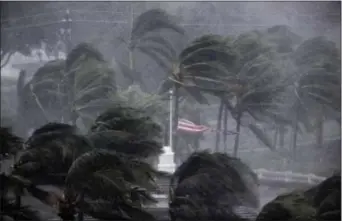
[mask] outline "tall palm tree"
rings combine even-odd
[[[95,114],[110,104],[109,94],[115,92],[114,71],[110,69],[100,53],[90,45],[83,43],[75,47],[69,54],[66,60],[61,60],[51,61],[47,63],[36,72],[31,80],[25,85],[24,80],[25,76],[23,72],[19,77],[18,84],[19,108],[18,112],[20,116],[30,116],[33,122],[40,122],[37,124],[32,123],[31,126],[36,127],[51,121],[78,123],[78,126],[85,124],[85,129],[94,119]],[[24,123],[28,119],[20,119],[20,123]]]
[[[256,176],[250,168],[238,159],[222,153],[211,153],[204,151],[194,153],[176,170],[171,179],[169,208],[171,220],[248,220],[247,215],[253,215],[248,212],[255,210],[259,204],[259,200],[257,192],[258,181]]]
[[[174,67],[172,73],[167,81],[163,82],[162,87],[162,91],[167,91],[172,88],[174,93],[175,100],[174,111],[174,126],[177,127],[180,95],[183,94],[192,96],[199,102],[203,104],[209,104],[203,93],[204,92],[218,96],[225,92],[228,86],[222,83],[224,79],[229,78],[231,73],[229,67],[236,59],[236,54],[229,46],[225,44],[222,37],[217,35],[205,35],[195,40],[180,53],[177,63]],[[177,146],[178,139],[176,135],[174,135],[174,146]]]
[[[236,157],[239,145],[239,133],[244,115],[254,119],[253,121],[270,122],[270,120],[285,121],[285,119],[282,119],[279,113],[278,103],[280,103],[279,95],[284,91],[289,83],[287,78],[282,77],[285,64],[281,62],[282,57],[279,54],[273,47],[265,43],[265,38],[262,32],[258,31],[251,31],[240,35],[235,39],[230,38],[226,39],[226,43],[235,50],[238,56],[237,61],[230,67],[231,73],[230,78],[226,81],[235,87],[228,87],[224,96],[221,96],[221,103],[218,117],[218,121],[221,122],[224,112],[224,128],[226,131],[227,125],[227,115],[229,112],[236,121],[236,130],[237,134],[235,138],[234,151]],[[272,143],[268,137],[256,123],[251,122],[246,125],[266,146],[272,149],[273,147]],[[217,139],[216,148],[218,144],[219,139]],[[222,123],[218,123],[219,128]]]
[[[340,115],[341,89],[340,54],[335,44],[324,37],[316,37],[305,40],[293,53],[293,61],[297,67],[299,75],[294,87],[297,100],[296,104],[294,108],[299,108],[309,116],[313,114],[316,119],[316,140],[318,148],[323,146],[323,126],[324,118],[330,118],[335,120],[340,124]],[[312,109],[304,108],[310,105]],[[315,113],[311,110],[316,109]]]
[[[127,44],[129,57],[129,64],[120,63],[120,68],[123,72],[124,76],[129,78],[132,85],[136,81],[142,81],[140,74],[136,71],[134,54],[135,50],[148,56],[167,72],[169,72],[171,68],[170,64],[176,59],[177,52],[172,44],[164,37],[159,32],[162,30],[169,30],[183,36],[185,31],[176,23],[175,19],[162,9],[151,9],[141,14],[132,21],[132,28],[129,37],[128,42],[123,41]]]

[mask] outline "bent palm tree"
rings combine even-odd
[[[198,103],[209,104],[206,98],[202,93],[205,92],[216,96],[220,96],[227,91],[227,87],[232,86],[223,84],[225,79],[229,79],[231,74],[229,66],[235,62],[236,58],[236,54],[234,50],[226,44],[221,36],[215,35],[205,35],[195,40],[186,48],[180,53],[177,65],[174,66],[172,73],[168,80],[163,83],[161,88],[163,92],[167,91],[172,88],[174,89],[175,102],[174,109],[174,126],[177,127],[178,122],[179,100],[181,94],[193,96]],[[175,134],[174,141],[174,146],[177,147],[177,137]]]
[[[241,34],[235,39],[227,38],[225,42],[237,52],[237,59],[230,67],[231,73],[230,78],[226,79],[228,85],[235,85],[227,88],[226,93],[221,96],[221,102],[218,123],[219,128],[224,111],[224,128],[226,131],[227,125],[227,115],[229,111],[231,115],[236,121],[236,130],[237,134],[235,138],[234,151],[236,157],[239,145],[239,134],[244,116],[248,116],[255,121],[269,122],[275,120],[283,123],[288,121],[279,115],[279,110],[280,96],[284,91],[289,83],[288,79],[282,76],[287,63],[282,61],[283,58],[269,45],[265,43],[265,38],[263,33],[259,31],[254,31]],[[272,150],[273,146],[268,137],[256,123],[250,122],[246,125],[255,135],[261,141]],[[217,139],[216,148],[218,144],[219,139]]]
[[[198,152],[191,155],[176,171],[171,179],[169,208],[170,212],[171,220],[249,220],[244,216],[248,214],[247,207],[251,211],[259,206],[259,199],[257,195],[258,180],[256,176],[250,168],[238,159],[221,153]],[[239,214],[238,210],[244,208],[245,214]]]
[[[283,194],[277,197],[263,207],[256,220],[258,221],[267,220],[279,220],[277,219],[286,220],[308,220],[312,221],[325,220],[338,220],[341,215],[341,203],[340,199],[341,189],[340,187],[341,183],[341,175],[336,175],[331,177],[330,177],[321,183],[307,190],[301,191],[297,190],[287,194]]]
[[[184,31],[174,20],[167,12],[161,9],[152,9],[143,13],[136,18],[132,23],[132,29],[130,33],[129,41],[124,43],[127,43],[129,56],[129,64],[127,65],[119,62],[121,71],[123,71],[124,77],[128,77],[131,81],[132,84],[137,80],[141,82],[140,74],[136,72],[134,56],[133,52],[138,51],[148,56],[167,72],[169,72],[171,68],[170,64],[175,60],[176,56],[176,51],[174,47],[166,38],[156,32],[163,30],[169,30],[178,34],[184,35]]]
[[[75,47],[68,55],[66,60],[61,60],[51,61],[47,63],[36,72],[31,80],[26,84],[23,83],[24,75],[20,77],[18,83],[19,109],[19,113],[24,114],[25,111],[32,111],[25,114],[34,122],[40,122],[32,125],[31,126],[36,127],[52,121],[61,122],[72,122],[72,124],[76,124],[80,127],[86,128],[93,120],[95,115],[103,108],[109,105],[110,102],[109,95],[115,91],[114,72],[110,69],[100,53],[90,45],[83,43]]]
[[[32,190],[36,190],[36,187],[24,181],[19,177],[13,176],[2,172],[0,176],[1,183],[0,186],[1,195],[0,198],[1,211],[0,212],[1,220],[17,220],[38,221],[42,220],[38,213],[28,206],[23,206],[21,203],[21,195],[24,189],[29,190],[30,193]],[[1,127],[0,132],[1,160],[9,158],[9,157],[17,154],[22,148],[22,139],[11,133],[11,129]],[[16,195],[14,199],[8,195],[11,191]]]
[[[331,118],[340,123],[341,101],[341,87],[340,54],[335,44],[323,37],[316,37],[304,41],[293,53],[293,61],[297,67],[299,76],[294,85],[294,89],[297,99],[293,107],[300,110],[310,116],[314,115],[316,118],[317,146],[322,148],[323,140],[323,126],[324,118]],[[313,107],[310,109],[306,108],[308,107]],[[314,112],[311,110],[318,110]],[[296,145],[294,142],[294,149]]]
[[[64,194],[47,203],[51,205],[59,204],[59,216],[65,220],[73,220],[77,211],[81,214],[85,213],[93,217],[101,219],[148,220],[153,220],[152,216],[142,208],[144,205],[155,202],[149,191],[157,190],[154,177],[164,174],[153,169],[151,165],[145,162],[146,158],[158,155],[161,151],[161,145],[156,141],[160,129],[148,118],[138,115],[139,110],[119,107],[115,110],[111,109],[98,117],[90,133],[86,135],[81,135],[71,126],[56,123],[45,126],[35,131],[27,143],[27,150],[22,155],[15,166],[14,174],[18,174],[39,184],[48,184],[58,186],[63,189]],[[154,134],[147,133],[145,129],[150,129]],[[128,122],[133,123],[133,127],[129,127]],[[45,195],[51,196],[52,192]]]

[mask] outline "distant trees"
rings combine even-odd
[[[175,97],[175,120],[173,124],[177,125],[178,116],[178,105],[180,96],[193,96],[198,103],[209,104],[205,94],[217,97],[222,101],[219,109],[217,129],[227,131],[227,120],[228,112],[237,121],[236,128],[237,133],[234,148],[234,156],[237,155],[239,143],[239,133],[241,124],[247,126],[265,145],[274,150],[278,135],[276,131],[280,130],[281,142],[283,143],[284,126],[290,126],[297,132],[299,122],[304,123],[308,129],[307,121],[309,122],[308,114],[299,121],[292,119],[294,115],[289,113],[291,102],[288,97],[297,97],[301,99],[309,98],[307,105],[312,104],[313,96],[315,101],[329,107],[329,115],[335,112],[332,116],[337,116],[340,111],[338,107],[340,95],[339,91],[340,87],[339,57],[336,47],[332,43],[321,37],[310,40],[299,45],[301,37],[290,31],[289,27],[279,25],[260,31],[252,31],[244,33],[236,37],[229,37],[225,39],[219,36],[211,35],[204,36],[196,40],[180,53],[178,64],[175,68],[169,80],[163,83],[160,91],[165,92],[174,87]],[[274,141],[260,128],[256,122],[276,125]],[[317,53],[310,53],[313,57],[301,62],[300,57],[305,51],[309,52],[308,45],[310,41],[316,42]],[[320,76],[325,76],[331,78],[327,83],[310,83]],[[296,92],[299,85],[304,90],[305,98]],[[247,117],[254,120],[242,124],[242,119]],[[220,135],[217,133],[216,150],[218,150]],[[304,114],[303,110],[294,112]],[[175,145],[177,145],[177,137],[175,137]],[[318,139],[323,136],[317,134]],[[297,146],[293,143],[293,149]],[[297,138],[293,137],[294,143]],[[304,102],[301,108],[309,108],[303,106]]]

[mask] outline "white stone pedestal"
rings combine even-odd
[[[169,173],[173,173],[175,171],[176,167],[175,163],[174,162],[174,154],[172,150],[169,146],[164,146],[163,149],[164,153],[159,157],[158,168],[159,171],[164,171]]]

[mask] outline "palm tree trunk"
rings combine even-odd
[[[227,132],[228,116],[228,110],[226,106],[224,106],[224,121],[223,119],[224,128],[223,133],[224,139],[223,144],[224,142],[224,151],[227,152]]]
[[[134,58],[132,49],[130,47],[128,54],[129,52],[129,67],[130,71],[133,71],[134,69]],[[129,82],[129,86],[130,85],[134,84],[134,80],[132,77],[131,82]]]
[[[316,147],[318,148],[322,148],[323,146],[323,142],[324,124],[324,107],[321,105],[319,105],[319,109],[318,111],[317,118],[316,139]]]
[[[236,131],[237,133],[235,137],[234,149],[233,156],[236,157],[237,157],[239,144],[240,134],[241,123],[241,119],[242,113],[239,111],[237,115],[236,122]]]
[[[173,155],[175,156],[174,163],[175,161],[177,166],[179,164],[177,164],[180,158],[179,157],[180,150],[179,152],[178,148],[178,136],[177,132],[179,115],[179,101],[178,103],[179,97],[179,86],[175,84],[174,87],[174,107],[173,124],[173,135],[172,133],[173,139],[173,150],[175,154]]]
[[[84,221],[84,213],[81,211],[79,211],[77,217],[77,221]]]
[[[17,207],[18,211],[21,206],[21,196],[19,192],[17,190],[15,193],[15,207],[16,209]],[[17,221],[22,221],[17,218],[17,217],[13,218]]]
[[[284,149],[285,145],[285,126],[281,125],[280,127],[279,125],[279,145],[281,149]]]
[[[297,141],[298,129],[298,108],[297,106],[295,113],[294,119],[293,120],[292,143],[292,155],[294,161],[296,158]]]
[[[222,120],[222,116],[224,105],[222,100],[221,100],[219,108],[217,123],[216,135],[215,150],[215,151],[219,151],[220,135],[221,126]]]
[[[278,137],[279,127],[277,126],[276,125],[273,139],[273,146],[274,150],[276,150],[277,146]]]
[[[130,22],[129,20],[130,29],[128,30],[131,30],[129,34],[129,43],[128,47],[129,63],[129,67],[130,71],[133,71],[134,69],[134,62],[133,49],[131,47],[132,34],[134,18],[134,12],[133,5],[130,5]],[[131,82],[128,83],[131,85],[134,83],[134,79],[132,77]]]

